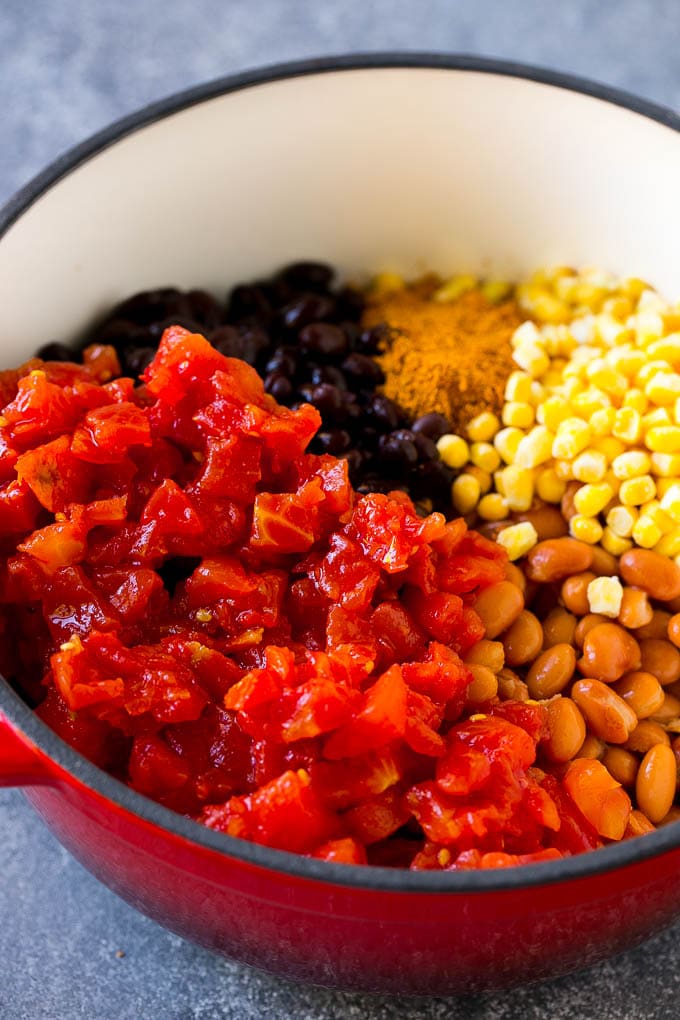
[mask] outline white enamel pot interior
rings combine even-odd
[[[11,203],[0,223],[0,360],[4,366],[15,363],[45,341],[79,336],[98,313],[132,292],[161,285],[202,286],[221,294],[234,282],[270,272],[288,260],[316,257],[336,265],[343,276],[359,279],[382,267],[414,274],[430,269],[445,273],[467,271],[516,278],[536,267],[551,264],[596,265],[649,280],[670,297],[680,296],[680,123],[671,113],[596,86],[525,68],[469,59],[407,56],[355,58],[285,67],[213,84],[164,102],[112,128],[58,162]]]

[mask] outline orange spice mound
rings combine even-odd
[[[484,410],[501,411],[506,379],[515,367],[512,361],[511,335],[525,317],[513,299],[493,304],[476,288],[449,303],[435,301],[432,296],[439,282],[430,277],[398,290],[369,299],[362,323],[368,328],[384,322],[391,326],[391,335],[378,359],[386,376],[384,394],[399,404],[410,417],[415,418],[432,411],[438,411],[447,417],[456,431],[463,430],[469,420]]]

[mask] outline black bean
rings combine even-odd
[[[336,295],[337,313],[340,318],[357,322],[363,313],[365,306],[365,298],[361,291],[351,287],[343,287]]]
[[[289,378],[293,378],[297,370],[297,360],[294,354],[295,348],[290,348],[278,347],[267,361],[264,367],[265,372],[277,372]]]
[[[386,341],[389,335],[390,331],[387,325],[383,323],[371,328],[363,330],[359,335],[357,342],[357,349],[363,353],[368,354],[375,354],[381,349],[381,345]]]
[[[316,384],[324,383],[328,383],[344,391],[347,391],[347,384],[343,373],[335,365],[319,365],[311,363],[307,366],[309,371],[311,381]]]
[[[299,261],[286,266],[279,272],[279,278],[292,287],[301,290],[320,292],[326,291],[330,286],[335,274],[333,268],[324,263],[312,261]]]
[[[238,327],[231,325],[222,325],[210,335],[211,344],[224,356],[239,358],[251,365],[255,364],[260,354],[269,344],[269,338],[265,331],[258,327]]]
[[[242,346],[241,337],[239,332],[235,326],[231,325],[222,325],[211,334],[211,340],[212,346],[222,354],[229,357],[239,357],[241,352]]]
[[[235,322],[249,316],[253,316],[267,323],[272,316],[272,307],[262,288],[252,285],[238,285],[233,288],[228,297],[226,317],[228,322]]]
[[[153,360],[156,352],[156,348],[151,346],[131,346],[124,349],[121,358],[121,367],[125,375],[135,378],[141,375]]]
[[[200,322],[204,329],[209,331],[213,331],[221,324],[223,316],[223,309],[214,297],[205,290],[195,289],[188,292],[187,295],[193,317],[196,321]]]
[[[429,497],[435,503],[446,507],[451,503],[451,485],[455,476],[455,472],[449,468],[440,460],[432,460],[418,465],[412,480],[415,498]]]
[[[37,357],[47,361],[66,362],[75,361],[79,358],[76,352],[64,344],[57,341],[52,341],[42,346],[37,352]]]
[[[111,317],[128,319],[139,325],[147,326],[164,319],[191,318],[192,312],[190,303],[186,295],[176,288],[171,287],[140,292],[120,303],[113,311]]]
[[[427,436],[421,432],[412,431],[413,440],[419,455],[419,460],[424,461],[437,460],[439,456],[435,442]]]
[[[384,372],[374,359],[361,353],[355,352],[348,355],[342,363],[341,367],[347,377],[354,380],[360,385],[372,388],[383,383],[385,379]]]
[[[391,478],[375,473],[370,473],[365,475],[357,486],[358,493],[366,494],[376,492],[380,492],[385,493],[401,487],[401,483]]]
[[[247,321],[239,324],[238,329],[241,340],[241,349],[242,353],[239,356],[249,364],[254,366],[258,360],[263,356],[270,344],[270,337],[266,329],[260,324]]]
[[[320,412],[325,422],[336,422],[344,410],[344,403],[341,392],[335,387],[327,383],[323,383],[315,385],[311,393],[310,401]]]
[[[311,323],[330,318],[335,308],[335,302],[333,298],[325,295],[309,294],[304,294],[287,304],[280,310],[280,320],[285,329],[298,330]]]
[[[395,429],[399,426],[402,419],[402,414],[397,404],[389,398],[381,394],[378,394],[371,397],[367,403],[366,408],[366,414],[373,424],[385,431],[391,431]]]
[[[164,318],[150,324],[147,328],[147,339],[157,345],[160,341],[163,334],[166,329],[172,326],[180,326],[188,330],[193,333],[203,334],[203,325],[189,316],[178,315]]]
[[[396,432],[381,436],[378,445],[379,456],[392,465],[407,468],[413,468],[418,463],[418,452],[414,442],[410,439],[400,435]]]
[[[341,456],[347,461],[349,474],[351,479],[354,479],[357,475],[365,462],[364,454],[359,450],[353,447]]]
[[[298,392],[305,402],[310,403],[312,402],[313,394],[315,388],[313,384],[309,383],[305,383],[298,387]]]
[[[148,331],[146,327],[140,326],[128,319],[113,317],[108,319],[97,328],[87,342],[93,341],[104,344],[111,344],[118,350],[128,345],[147,345],[149,341]]]
[[[420,417],[413,423],[412,428],[413,432],[421,434],[436,442],[443,435],[452,432],[452,426],[449,420],[443,414],[436,412],[430,412]]]
[[[348,341],[346,336],[338,326],[332,324],[315,321],[304,326],[299,332],[298,337],[300,345],[303,349],[315,355],[331,358],[340,358],[348,351]]]
[[[317,444],[324,452],[336,455],[341,453],[349,449],[351,445],[351,437],[347,431],[340,429],[332,429],[332,430],[318,432],[315,438]]]
[[[264,389],[279,402],[284,403],[288,401],[293,393],[293,387],[289,379],[277,372],[271,372],[264,379]]]

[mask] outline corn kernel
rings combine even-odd
[[[525,556],[538,541],[538,536],[534,525],[530,522],[522,522],[501,530],[496,540],[506,551],[510,560],[513,561]]]
[[[605,454],[595,449],[586,449],[575,458],[573,462],[573,472],[574,478],[580,481],[588,483],[595,483],[601,481],[606,475],[608,464]]]
[[[674,404],[673,413],[673,420],[676,425],[680,423],[680,398],[677,398]]]
[[[540,499],[553,504],[558,504],[562,499],[566,490],[566,481],[559,478],[554,468],[545,468],[538,473],[535,480],[536,491]]]
[[[537,378],[543,374],[549,367],[550,362],[547,354],[538,345],[528,344],[517,345],[513,353],[513,360],[519,367],[529,373],[533,378]]]
[[[481,498],[477,507],[477,512],[483,520],[492,521],[497,521],[502,520],[508,516],[509,510],[507,502],[501,494],[490,492]]]
[[[554,461],[554,469],[558,479],[566,482],[574,479],[573,468],[573,462],[571,461],[558,459]]]
[[[670,486],[662,497],[660,503],[661,508],[672,520],[675,524],[680,524],[680,481]]]
[[[589,445],[591,437],[591,432],[589,424],[578,418],[572,417],[560,422],[551,452],[555,458],[572,459]]]
[[[569,401],[558,395],[554,395],[547,398],[538,410],[540,410],[543,424],[553,432],[556,432],[559,425],[562,421],[572,416],[572,410]]]
[[[210,623],[213,618],[213,614],[211,610],[207,608],[200,608],[196,611],[195,616],[196,620],[201,623]]]
[[[479,483],[481,496],[490,491],[492,487],[492,476],[490,472],[474,464],[470,463],[466,467],[464,472],[474,477]]]
[[[600,543],[605,550],[615,556],[621,556],[633,547],[633,541],[629,538],[624,538],[617,535],[608,527],[604,529]]]
[[[514,461],[517,466],[527,468],[534,468],[550,460],[552,453],[552,447],[555,436],[545,425],[537,425],[526,435],[519,442]]]
[[[591,383],[596,387],[614,396],[621,398],[623,397],[630,385],[628,378],[622,373],[604,364],[603,364],[594,369],[590,367],[586,374]]]
[[[594,388],[589,388],[574,396],[572,400],[572,405],[575,412],[580,416],[587,419],[595,412],[611,405],[611,400],[609,396],[601,390]]]
[[[495,304],[500,302],[510,295],[512,290],[512,286],[509,282],[500,280],[490,280],[483,283],[481,287],[481,291],[484,296],[490,303]]]
[[[647,474],[651,472],[652,461],[650,456],[647,452],[640,450],[630,450],[620,454],[612,460],[611,465],[615,476],[622,481]]]
[[[442,284],[434,293],[433,298],[436,302],[446,303],[455,301],[464,294],[474,289],[477,285],[477,279],[473,276],[469,274],[462,274],[453,277]]]
[[[530,427],[534,424],[535,416],[535,411],[531,404],[523,402],[506,402],[502,411],[502,421],[505,426],[515,427],[525,429]]]
[[[639,546],[649,549],[653,548],[659,541],[662,537],[662,532],[658,525],[648,516],[641,513],[633,528],[632,537],[635,543]]]
[[[625,480],[621,485],[619,492],[619,498],[621,503],[626,506],[638,506],[655,497],[656,493],[656,488],[653,478],[648,474]]]
[[[476,442],[489,442],[502,426],[497,416],[493,412],[487,411],[479,414],[468,423],[466,431],[470,440]]]
[[[498,432],[494,437],[493,444],[504,462],[508,464],[514,461],[519,444],[524,434],[519,428],[513,427],[506,427]]]
[[[472,475],[466,472],[458,476],[454,481],[452,485],[452,501],[455,508],[459,513],[464,514],[468,513],[476,507],[482,494],[478,480]]]
[[[638,511],[633,507],[629,507],[621,505],[617,505],[612,508],[607,515],[606,520],[608,528],[617,536],[623,538],[629,538],[632,534],[633,528],[638,518]]]
[[[608,463],[612,463],[614,459],[625,451],[626,447],[623,441],[613,436],[604,436],[600,437],[593,437],[592,444],[593,449],[602,452],[607,459]]]
[[[620,439],[625,442],[634,443],[638,440],[641,434],[641,416],[639,412],[633,408],[629,407],[623,407],[616,411],[612,432],[613,436]]]
[[[645,516],[654,522],[659,528],[662,535],[667,533],[672,530],[675,524],[673,519],[663,508],[658,498],[641,505],[640,510],[640,515]]]
[[[513,371],[509,376],[506,382],[504,394],[504,399],[507,401],[529,403],[531,396],[531,389],[532,377],[525,372],[519,371]]]
[[[602,525],[595,517],[576,514],[571,519],[569,523],[570,534],[575,538],[589,544],[595,544],[599,542],[602,537],[603,531]]]
[[[596,437],[604,437],[610,435],[612,429],[614,424],[616,412],[613,407],[608,407],[594,412],[590,419],[590,423],[593,435]]]
[[[531,344],[535,345],[540,344],[541,336],[540,331],[533,321],[526,319],[514,332],[511,339],[511,344],[513,349],[520,345]]]
[[[500,467],[501,461],[500,455],[493,445],[487,442],[473,442],[470,447],[470,460],[476,466],[484,470],[492,473]]]
[[[640,388],[645,389],[647,385],[653,378],[656,375],[667,370],[668,366],[666,362],[662,360],[652,360],[647,357],[644,364],[640,369],[636,376],[636,381]]]
[[[639,389],[633,388],[628,391],[625,395],[622,402],[622,406],[628,408],[635,410],[641,415],[647,412],[649,405],[649,401],[643,392]]]
[[[645,436],[645,445],[651,450],[655,452],[671,453],[671,454],[680,452],[680,426],[666,425],[660,425],[649,429]]]
[[[590,612],[599,614],[616,619],[620,613],[623,594],[623,588],[618,577],[609,577],[604,576],[593,579],[587,586],[587,595]]]
[[[661,555],[673,558],[680,555],[680,527],[673,528],[673,530],[662,536],[658,543],[654,547],[654,551]]]
[[[645,394],[654,404],[662,406],[674,403],[677,398],[680,397],[680,374],[671,372],[657,372],[645,386]]]
[[[462,468],[468,462],[470,453],[467,442],[460,436],[453,434],[445,434],[436,443],[437,449],[441,459],[447,466],[456,469]]]
[[[680,477],[680,454],[673,454],[657,452],[651,453],[651,471],[662,478],[671,478]]]
[[[529,509],[533,499],[534,491],[533,470],[514,465],[510,465],[502,470],[503,484],[503,493],[507,501],[509,509],[513,511],[523,512]]]
[[[574,495],[574,506],[579,514],[589,517],[595,517],[603,510],[610,501],[614,494],[612,489],[607,483],[601,484],[585,484],[580,487]]]
[[[379,297],[386,295],[390,293],[402,290],[405,286],[405,282],[402,276],[394,272],[388,271],[384,271],[376,275],[371,282],[371,290],[372,296]]]
[[[666,408],[656,408],[655,410],[647,412],[641,417],[642,431],[645,433],[654,427],[659,426],[671,425],[672,421],[669,412]]]
[[[680,333],[676,332],[668,335],[650,344],[646,351],[648,357],[665,361],[672,365],[680,365]]]

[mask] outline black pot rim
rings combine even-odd
[[[680,823],[671,824],[650,834],[584,854],[555,861],[487,871],[451,872],[414,872],[398,869],[329,863],[265,847],[213,831],[150,800],[96,767],[64,742],[36,716],[4,679],[0,677],[0,710],[7,720],[55,763],[80,782],[124,810],[183,839],[223,855],[265,869],[326,884],[405,894],[469,894],[518,890],[598,876],[642,862],[680,848]],[[585,95],[631,111],[680,133],[680,116],[669,109],[620,90],[579,77],[519,63],[466,55],[412,52],[381,52],[336,56],[280,64],[221,78],[174,94],[116,122],[65,153],[34,178],[0,210],[0,238],[51,187],[81,165],[130,134],[196,104],[237,91],[287,79],[327,73],[374,69],[433,69],[449,71],[467,71],[518,78]]]

